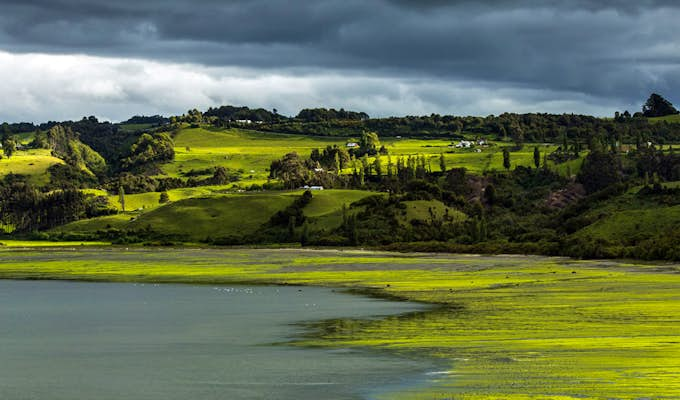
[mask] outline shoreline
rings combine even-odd
[[[551,387],[551,394],[572,394],[594,399],[606,397],[680,397],[680,366],[675,362],[680,354],[680,335],[676,321],[680,318],[680,275],[676,266],[633,262],[578,260],[540,256],[497,256],[426,253],[414,254],[326,249],[178,248],[130,247],[125,252],[111,246],[105,252],[93,246],[64,251],[44,249],[0,251],[0,277],[5,278],[160,283],[278,285],[322,286],[364,295],[370,294],[435,305],[432,309],[417,316],[395,317],[327,326],[317,337],[302,341],[301,345],[334,348],[354,347],[416,354],[442,360],[455,370],[455,376],[447,376],[435,387],[404,397],[413,399],[447,397],[452,389],[470,399],[505,398],[511,400],[547,394],[534,388]],[[661,384],[648,391],[646,374],[650,371],[665,375]]]
[[[680,269],[680,262],[662,259],[658,260],[627,258],[578,258],[566,255],[553,255],[533,253],[502,253],[466,252],[403,250],[382,247],[318,246],[294,247],[290,243],[276,244],[254,244],[221,246],[202,243],[186,243],[167,245],[151,245],[142,243],[122,244],[117,244],[109,242],[85,241],[53,241],[0,239],[0,251],[5,250],[57,249],[62,250],[68,249],[77,250],[97,248],[106,249],[145,249],[160,251],[164,249],[177,250],[215,250],[219,251],[234,250],[271,250],[295,252],[321,252],[355,254],[378,254],[382,253],[407,257],[435,256],[448,257],[491,257],[514,258],[535,258],[558,259],[580,262],[615,263],[631,263],[639,265],[676,266]]]

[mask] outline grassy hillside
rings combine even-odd
[[[653,238],[680,224],[680,206],[675,206],[671,207],[663,207],[647,208],[635,210],[625,210],[611,213],[589,226],[578,232],[577,236],[586,237],[592,239],[599,239],[621,244],[634,244],[641,241]]]
[[[582,216],[586,219],[594,222],[578,231],[574,236],[592,241],[597,240],[619,245],[633,245],[639,242],[664,235],[671,229],[680,225],[680,205],[670,206],[664,206],[645,198],[640,198],[637,194],[641,187],[637,187],[616,198],[612,199],[589,211]],[[664,186],[671,187],[677,187],[680,182],[670,182]]]
[[[221,166],[241,172],[242,181],[238,184],[244,187],[254,183],[260,184],[265,183],[269,174],[268,169],[272,161],[294,151],[307,158],[312,150],[330,145],[345,146],[346,142],[357,138],[323,137],[269,133],[236,129],[224,129],[208,127],[193,128],[187,127],[179,130],[174,137],[175,147],[175,160],[161,165],[162,176],[185,177],[191,171],[199,171]],[[474,173],[480,173],[490,170],[502,170],[502,147],[512,144],[494,141],[489,147],[479,147],[480,153],[475,149],[458,149],[453,146],[455,142],[437,139],[388,138],[382,141],[396,164],[396,157],[425,155],[431,170],[439,171],[439,156],[444,153],[447,168],[465,168]],[[0,160],[0,177],[12,173],[29,175],[31,182],[41,186],[50,180],[46,171],[49,166],[63,161],[50,155],[50,150],[18,151],[12,158]],[[511,163],[513,167],[517,165],[533,166],[533,144],[526,144],[522,150],[511,152]],[[130,200],[128,209],[147,207],[152,203],[151,199]],[[556,146],[539,145],[541,152],[553,152]],[[25,134],[22,143],[30,140],[32,134]],[[386,169],[388,161],[387,157],[383,157],[382,162]],[[145,128],[141,125],[125,127],[131,129]],[[209,171],[199,177],[209,177]],[[561,172],[565,166],[558,166]],[[578,168],[572,168],[574,174]]]
[[[461,221],[465,220],[468,217],[463,213],[453,208],[448,207],[440,201],[434,200],[418,200],[414,201],[405,201],[406,209],[404,214],[400,222],[405,224],[413,220],[427,221],[432,219],[433,215],[435,219],[440,219],[447,215],[451,216],[454,220]]]
[[[343,204],[347,206],[366,197],[373,195],[385,195],[380,193],[356,190],[325,190],[321,192],[314,192],[312,200],[304,209],[304,213],[309,219],[311,232],[324,230],[328,231],[340,226],[342,223]]]
[[[129,212],[74,222],[56,229],[57,232],[78,233],[90,233],[111,228],[137,230],[150,228],[163,234],[185,236],[189,239],[199,241],[211,237],[238,236],[251,233],[268,221],[273,214],[289,206],[302,191],[229,194],[220,193],[218,186],[192,189],[180,189],[168,191],[172,202],[165,205],[158,205],[158,193],[149,193],[126,196],[126,205]],[[312,201],[304,209],[305,216],[309,217],[313,230],[332,229],[342,224],[342,207],[376,193],[365,191],[343,190],[326,190],[313,193]],[[110,196],[112,204],[119,205],[117,196]]]
[[[223,194],[230,190],[227,185],[218,186],[204,186],[189,188],[180,188],[167,191],[170,201],[177,201],[190,198],[207,197]],[[160,197],[160,192],[146,192],[148,193],[128,194],[125,195],[125,211],[148,211],[163,205],[159,203]],[[122,212],[122,207],[118,194],[112,194],[101,191],[95,191],[89,190],[85,192],[95,193],[107,196],[110,204]]]
[[[303,136],[264,133],[234,129],[189,128],[180,130],[174,138],[175,144],[175,161],[162,166],[163,171],[170,176],[179,176],[192,170],[202,170],[213,167],[220,166],[236,170],[243,170],[244,176],[249,183],[266,181],[271,161],[280,158],[287,153],[295,151],[304,156],[308,156],[312,149],[334,144],[345,144],[344,140],[340,139],[318,138]]]
[[[50,151],[43,149],[38,150],[18,151],[10,157],[3,157],[0,161],[0,179],[9,174],[16,174],[27,175],[31,183],[38,185],[43,185],[49,182],[49,174],[46,170],[52,165],[65,163],[61,159],[51,156]]]
[[[209,198],[194,198],[179,201],[141,215],[128,225],[133,229],[141,229],[150,228],[168,235],[180,235],[199,240],[209,237],[219,237],[252,233],[269,219],[275,212],[284,208],[291,204],[295,198],[288,193],[282,194],[228,195]]]
[[[280,158],[287,153],[294,151],[306,158],[313,149],[334,145],[344,146],[351,138],[335,138],[268,133],[236,129],[200,128],[182,128],[174,137],[175,145],[175,161],[162,165],[162,170],[169,176],[179,176],[192,170],[204,170],[208,168],[219,166],[243,171],[243,185],[266,182],[271,161]],[[445,157],[447,168],[456,168],[463,167],[476,173],[494,169],[503,170],[502,147],[512,145],[508,143],[494,142],[491,146],[479,148],[481,152],[471,149],[458,149],[453,146],[454,142],[447,140],[431,139],[388,138],[382,141],[396,163],[396,157],[425,155],[433,172],[439,170],[439,158],[442,153]],[[511,163],[513,167],[517,165],[532,166],[534,145],[528,144],[521,150],[511,152]],[[541,152],[552,152],[557,147],[540,145]],[[388,162],[387,157],[383,157],[382,163],[386,166]]]

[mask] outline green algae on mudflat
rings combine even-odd
[[[379,348],[410,356],[436,357],[451,367],[434,377],[429,388],[386,394],[385,398],[431,399],[435,398],[486,399],[582,398],[593,399],[680,398],[680,276],[678,266],[572,260],[546,257],[398,254],[378,252],[251,249],[208,250],[196,249],[89,249],[0,251],[0,278],[29,278],[212,283],[245,282],[333,286],[410,300],[439,304],[431,310],[386,318],[324,321],[314,327],[316,334],[299,340],[295,345],[307,346]]]

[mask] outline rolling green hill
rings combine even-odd
[[[192,198],[179,201],[141,215],[129,223],[129,227],[133,229],[152,229],[168,235],[184,236],[188,238],[202,240],[208,237],[220,237],[232,235],[240,235],[252,233],[263,224],[276,212],[288,206],[294,201],[294,197],[287,193],[282,194],[267,194],[229,195],[207,198]]]
[[[463,213],[453,208],[447,206],[441,202],[436,200],[417,200],[415,201],[407,201],[403,203],[407,206],[405,212],[400,220],[400,223],[406,224],[413,220],[427,221],[433,218],[439,219],[447,215],[458,221],[464,221],[468,217]]]
[[[49,174],[46,170],[51,166],[57,164],[64,164],[64,161],[51,155],[49,150],[40,149],[38,150],[18,151],[10,157],[3,157],[0,161],[0,178],[10,174],[19,174],[28,176],[30,182],[36,185],[43,185],[49,182]]]
[[[641,187],[637,187],[618,197],[610,200],[584,214],[583,217],[594,222],[575,233],[574,237],[591,241],[598,241],[614,245],[631,246],[646,240],[662,237],[667,234],[674,228],[680,227],[680,205],[663,205],[641,198],[637,194]],[[678,187],[679,182],[670,182],[665,187]]]
[[[575,236],[592,240],[597,239],[618,245],[631,245],[666,234],[670,229],[680,225],[680,205],[670,207],[660,207],[618,211],[610,213],[592,224],[579,231]]]
[[[312,149],[334,144],[345,145],[343,140],[302,136],[265,133],[235,129],[194,128],[186,128],[179,131],[174,137],[175,147],[175,161],[161,165],[163,172],[169,176],[177,177],[192,170],[204,170],[212,167],[221,166],[235,170],[242,170],[245,180],[249,183],[262,183],[267,180],[270,163],[274,160],[280,158],[287,153],[294,152],[307,156]]]
[[[214,187],[212,192],[204,188],[193,192],[189,189],[177,189],[169,192],[172,202],[165,205],[158,205],[158,193],[150,193],[126,196],[126,202],[143,209],[134,208],[129,212],[74,222],[54,230],[55,232],[74,233],[91,233],[112,228],[127,230],[137,230],[150,229],[164,234],[184,237],[191,241],[200,241],[210,237],[238,236],[252,233],[269,220],[273,214],[289,206],[303,191],[298,191],[224,194]],[[326,190],[313,192],[313,199],[304,209],[304,214],[309,217],[313,230],[332,229],[342,224],[342,207],[374,194],[373,192],[353,190]],[[117,202],[117,196],[111,196],[113,202]]]

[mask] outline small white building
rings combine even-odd
[[[458,144],[455,145],[456,148],[468,148],[472,147],[473,143],[470,141],[465,140],[461,140]]]
[[[306,185],[301,188],[301,189],[312,190],[324,190],[324,187],[322,186],[312,186]]]
[[[346,144],[346,147],[349,148],[355,148],[359,147],[359,144],[355,142],[350,142]]]
[[[239,120],[234,121],[241,124],[252,124],[252,120],[246,119],[241,119]]]

